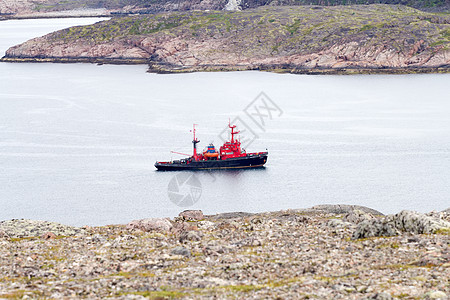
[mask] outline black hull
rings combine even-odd
[[[189,163],[164,162],[156,162],[155,167],[160,171],[170,171],[193,170],[207,170],[230,169],[259,168],[263,167],[267,160],[268,152],[264,152],[262,153],[254,154],[250,154],[244,157],[234,158],[229,158],[225,160],[217,160],[197,161],[193,161]]]

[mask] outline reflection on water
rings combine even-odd
[[[233,171],[193,172],[201,185],[201,196],[190,209],[201,209],[207,214],[231,211],[264,211],[306,207],[326,203],[341,203],[365,205],[387,213],[408,209],[423,211],[440,210],[448,208],[450,189],[450,105],[447,94],[449,75],[351,76],[317,76],[283,75],[258,72],[203,73],[170,75],[146,74],[146,66],[100,66],[85,64],[0,64],[0,206],[0,219],[25,218],[53,220],[75,225],[121,223],[139,218],[176,215],[183,209],[172,202],[168,195],[169,181],[180,172],[157,172],[153,162],[181,158],[169,151],[191,153],[191,123],[197,123],[201,149],[212,141],[218,146],[221,142],[219,135],[228,123],[228,119],[241,114],[243,109],[263,90],[283,111],[283,115],[267,124],[265,131],[252,127],[259,136],[246,151],[251,152],[270,150],[265,169]],[[20,26],[9,28],[0,21],[0,35],[11,36],[8,32],[28,31]],[[0,40],[2,44],[15,44],[8,38]]]

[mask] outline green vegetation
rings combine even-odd
[[[139,292],[134,292],[122,293],[122,295],[138,295],[143,296],[150,299],[170,299],[179,298],[185,296],[187,296],[183,293],[174,291],[143,291],[141,292],[137,291]]]
[[[172,36],[182,37],[187,40],[191,39],[206,40],[211,38],[218,39],[226,39],[232,41],[227,49],[222,51],[240,53],[244,55],[261,56],[288,55],[298,53],[310,53],[335,44],[355,41],[369,46],[389,43],[400,52],[421,40],[425,41],[424,47],[449,47],[450,39],[450,15],[428,13],[403,6],[365,5],[363,6],[318,7],[293,7],[275,8],[263,7],[242,12],[177,12],[146,16],[132,16],[120,17],[88,26],[73,27],[54,33],[51,37],[54,41],[61,40],[67,42],[84,40],[89,43],[101,43],[147,37],[162,39]],[[417,52],[423,51],[420,47]]]
[[[118,17],[91,25],[68,28],[34,40],[33,49],[39,49],[39,54],[29,52],[28,42],[10,49],[1,61],[38,61],[143,64],[149,64],[149,72],[174,73],[197,71],[218,71],[259,70],[264,71],[316,74],[406,73],[446,72],[450,70],[445,58],[450,47],[450,13],[430,13],[404,6],[378,5],[265,7],[236,12],[218,11],[192,11]],[[60,51],[61,46],[66,50],[63,57]]]

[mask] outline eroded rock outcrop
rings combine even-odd
[[[434,217],[411,211],[406,210],[394,215],[389,215],[383,218],[363,221],[364,222],[359,223],[352,237],[355,239],[361,238],[385,236],[394,236],[399,235],[403,232],[418,234],[426,234],[435,233],[439,231],[450,231],[450,222]]]
[[[126,228],[129,229],[135,229],[147,232],[155,231],[164,232],[168,232],[173,226],[170,220],[165,218],[146,218],[148,219],[135,220],[127,224]]]

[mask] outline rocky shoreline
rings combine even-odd
[[[245,71],[263,71],[283,74],[285,73],[311,75],[341,75],[374,74],[431,74],[429,73],[439,74],[450,73],[450,65],[435,67],[407,67],[403,68],[399,67],[391,68],[365,68],[361,67],[347,68],[297,68],[296,66],[284,65],[213,65],[191,66],[180,66],[168,64],[164,64],[152,62],[145,58],[103,58],[81,57],[46,57],[42,58],[34,57],[2,57],[0,62],[19,63],[88,63],[101,65],[105,64],[120,65],[148,65],[149,67],[147,72],[159,74],[171,74],[201,72],[222,72]]]
[[[128,224],[77,228],[49,222],[25,220],[12,220],[0,222],[0,298],[81,298],[98,299],[109,297],[120,299],[159,299],[180,298],[193,299],[228,298],[247,299],[251,298],[294,299],[447,299],[450,295],[450,210],[422,214],[408,211],[386,216],[370,208],[348,205],[320,205],[312,208],[263,213],[228,213],[206,216],[200,211],[185,211],[173,219],[155,218],[132,221]]]

